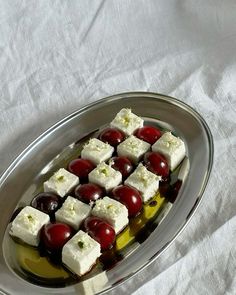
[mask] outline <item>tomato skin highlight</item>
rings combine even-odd
[[[111,225],[102,219],[94,216],[90,216],[85,219],[84,224],[84,228],[87,233],[95,240],[100,244],[101,248],[102,251],[110,249],[113,245],[115,241],[116,236],[115,231]]]
[[[151,145],[155,143],[161,136],[162,135],[160,130],[157,128],[153,126],[143,126],[135,131],[134,135],[140,139],[145,141],[151,144]]]
[[[119,186],[114,188],[112,192],[113,196],[113,198],[120,202],[126,206],[128,210],[129,217],[133,217],[137,215],[140,211],[142,208],[142,198],[140,192],[134,188],[131,187],[127,185],[121,185]]]
[[[149,152],[145,154],[144,159],[144,163],[148,170],[159,176],[161,176],[163,180],[167,179],[169,175],[169,167],[166,159],[164,156],[157,152]]]

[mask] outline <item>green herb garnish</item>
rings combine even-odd
[[[33,222],[34,220],[34,218],[30,215],[27,216],[27,217],[29,221],[29,222]]]
[[[130,122],[130,118],[128,117],[124,117],[124,125],[127,126],[128,126]]]
[[[62,175],[56,178],[58,179],[56,180],[60,181],[60,182],[64,180],[64,176]]]
[[[104,169],[101,169],[101,173],[102,173],[106,176],[108,176],[108,172],[106,168],[102,168]]]
[[[84,247],[84,242],[80,241],[78,241],[78,245],[80,249],[83,249]]]

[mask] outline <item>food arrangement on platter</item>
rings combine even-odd
[[[98,136],[91,138],[84,144],[79,157],[70,161],[66,168],[61,168],[54,172],[43,184],[43,191],[36,195],[29,204],[16,213],[10,227],[10,234],[16,242],[24,243],[37,248],[39,252],[43,249],[43,253],[49,260],[53,257],[59,257],[59,261],[62,267],[75,275],[80,277],[86,274],[96,265],[100,263],[105,265],[106,255],[112,251],[117,253],[135,240],[144,226],[159,213],[159,223],[168,211],[175,199],[182,183],[181,175],[172,184],[170,180],[172,173],[178,168],[186,155],[186,149],[184,141],[167,130],[163,131],[156,127],[144,125],[144,120],[129,109],[121,109],[111,122],[109,127],[99,131]]]

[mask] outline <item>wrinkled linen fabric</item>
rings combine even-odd
[[[212,132],[214,139],[215,151],[213,171],[202,202],[195,215],[185,229],[165,252],[152,264],[109,294],[131,294],[135,295],[152,294],[164,295],[171,294],[236,294],[236,122],[236,0],[177,0],[89,1],[13,1],[0,1],[0,123],[1,130],[0,151],[0,174],[4,171],[13,159],[32,141],[55,122],[83,106],[106,96],[122,92],[139,90],[157,92],[176,97],[193,107],[205,118]],[[7,278],[0,278],[0,283],[7,287]]]

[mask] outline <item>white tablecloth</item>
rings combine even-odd
[[[213,172],[202,203],[191,222],[176,240],[154,263],[110,294],[157,294],[161,295],[172,294],[236,294],[236,114],[236,0],[173,0],[89,1],[1,1],[0,3],[0,125],[1,129],[0,152],[0,173],[4,171],[13,159],[34,139],[55,122],[88,103],[109,95],[121,92],[139,90],[163,93],[179,98],[199,111],[208,123],[214,136],[215,156]]]

